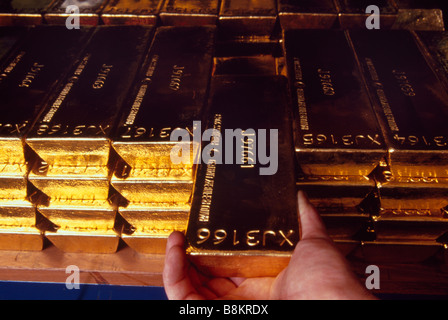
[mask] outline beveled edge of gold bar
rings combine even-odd
[[[36,228],[31,228],[28,230],[20,230],[8,229],[6,230],[0,229],[0,250],[21,251],[39,251],[43,250],[44,246],[44,235]]]
[[[233,251],[229,253],[217,251],[208,251],[202,250],[199,252],[187,248],[187,254],[190,260],[203,272],[210,275],[221,277],[258,277],[277,276],[288,264],[292,254],[292,250],[290,253],[269,251],[255,251],[251,252],[243,251]]]
[[[137,252],[145,254],[166,254],[166,247],[168,236],[143,235],[126,235],[124,234],[120,236],[124,242],[131,248]]]

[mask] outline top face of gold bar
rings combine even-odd
[[[19,40],[23,38],[28,30],[27,28],[23,27],[0,27],[0,65],[2,64],[2,60],[8,56],[11,51],[19,42]]]
[[[285,45],[289,77],[291,86],[294,106],[296,131],[296,152],[298,152],[299,163],[305,175],[368,175],[386,154],[386,147],[354,56],[343,31],[335,30],[293,30],[285,32]]]
[[[2,100],[0,107],[2,118],[0,125],[0,136],[2,152],[0,157],[6,157],[11,154],[23,153],[23,151],[16,148],[15,152],[8,148],[8,141],[20,140],[31,126],[42,107],[42,103],[58,82],[63,78],[82,49],[90,31],[86,29],[80,30],[68,30],[64,27],[37,27],[30,32],[19,47],[8,58],[1,67],[0,84],[0,93]]]
[[[34,13],[39,14],[43,12],[48,9],[53,0],[39,0],[31,1],[21,0],[15,1],[4,1],[0,2],[0,13],[28,14],[32,14]]]
[[[448,93],[426,62],[411,33],[406,31],[372,32],[359,31],[350,31],[350,35],[366,77],[374,100],[378,117],[382,126],[389,151],[392,171],[401,167],[400,175],[448,176],[447,162],[448,140],[448,130],[446,124],[448,120]],[[439,166],[441,170],[435,168]]]
[[[49,8],[48,13],[61,13],[65,14],[68,6],[77,6],[80,13],[99,13],[103,9],[106,2],[105,0],[58,0]]]
[[[114,124],[149,46],[153,28],[136,26],[122,27],[103,26],[96,28],[82,56],[74,66],[71,71],[46,103],[46,107],[27,137],[27,144],[44,160],[49,164],[106,165],[109,153],[109,136]],[[95,152],[96,148],[102,152],[102,161],[98,163],[81,163],[87,159],[87,155]]]
[[[397,14],[397,9],[393,0],[337,0],[340,8],[340,13],[345,14],[357,14],[366,15],[366,10],[368,6],[373,5],[377,6],[380,10],[380,14]]]
[[[140,159],[142,167],[151,166],[150,162],[156,159],[148,160],[148,154],[169,157],[173,142],[169,138],[175,129],[180,128],[192,132],[193,128],[193,121],[201,120],[202,109],[205,104],[212,64],[212,58],[216,28],[211,26],[199,26],[197,27],[162,27],[158,28],[145,63],[123,112],[113,144],[119,155],[132,166],[138,166],[135,159]]]
[[[175,14],[194,15],[198,14],[217,15],[218,13],[218,1],[216,0],[166,0],[162,8],[161,13],[164,14],[168,13],[169,14]]]
[[[157,15],[164,0],[110,0],[107,4],[101,14],[112,15]]]
[[[434,65],[434,69],[438,72],[438,74],[443,80],[446,86],[448,86],[448,32],[426,31],[419,31],[417,33],[419,40],[421,40],[423,46],[423,50],[428,52],[430,63]]]
[[[226,255],[230,267],[243,255],[261,254],[268,256],[279,252],[291,253],[299,238],[299,232],[296,205],[293,151],[289,105],[287,99],[287,84],[284,77],[256,76],[215,76],[212,82],[207,123],[207,128],[213,128],[222,134],[218,141],[222,146],[227,145],[227,139],[234,139],[227,136],[228,129],[232,130],[241,129],[243,138],[247,143],[239,165],[234,159],[232,164],[220,162],[220,157],[227,157],[229,151],[233,157],[239,158],[240,148],[234,146],[214,153],[215,157],[209,159],[199,167],[195,183],[195,187],[187,234],[188,250],[190,254],[206,255],[208,259],[213,259],[215,255]],[[259,154],[253,155],[252,148],[256,143],[259,152],[263,143],[267,143],[278,152],[278,170],[269,175],[262,175],[260,169],[265,166],[259,162]],[[277,130],[278,136],[277,140],[271,135],[273,130]],[[253,157],[254,164],[244,160],[245,157]],[[261,138],[263,128],[270,137]],[[267,266],[260,265],[261,270]]]
[[[220,16],[228,17],[243,16],[276,16],[277,12],[276,9],[276,5],[274,0],[259,0],[255,1],[251,0],[223,0],[221,3]]]
[[[278,0],[277,5],[279,14],[286,13],[303,13],[326,14],[338,14],[333,0],[322,0],[318,1],[312,0]]]

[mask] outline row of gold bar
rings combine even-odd
[[[343,28],[365,27],[365,22],[370,14],[365,11],[370,4],[380,7],[382,28],[424,30],[444,30],[444,24],[442,11],[437,1],[392,0],[361,1],[347,0],[328,0],[322,1],[302,0],[298,1],[284,0],[261,0],[257,1],[239,0],[144,0],[137,1],[121,0],[91,0],[87,1],[47,0],[32,3],[23,1],[5,1],[0,8],[0,25],[15,25],[19,24],[34,25],[43,23],[64,25],[70,14],[66,11],[68,6],[74,5],[79,8],[78,16],[82,25],[96,25],[100,24],[113,25],[155,25],[159,18],[164,25],[175,25],[179,26],[217,24],[228,34],[240,36],[244,35],[253,37],[270,35],[274,33],[277,17],[283,29],[296,28],[332,28],[337,24]]]
[[[193,143],[187,143],[189,165],[172,163],[171,156],[174,144],[169,137],[177,128],[193,134],[195,120],[205,120],[209,127],[214,125],[213,113],[203,113],[207,106],[225,118],[238,119],[247,102],[247,115],[265,110],[260,121],[245,125],[267,129],[274,124],[262,122],[279,116],[268,109],[271,104],[281,114],[283,104],[287,89],[283,76],[288,75],[294,115],[294,135],[296,159],[299,166],[296,188],[305,190],[321,212],[332,237],[348,247],[363,244],[364,249],[377,244],[440,249],[446,242],[447,175],[445,121],[447,98],[445,33],[420,33],[399,31],[379,32],[376,40],[362,31],[324,30],[284,30],[281,54],[259,54],[265,43],[248,41],[258,55],[247,52],[243,42],[232,42],[234,54],[221,56],[215,49],[229,50],[227,44],[215,42],[217,30],[214,26],[190,27],[103,27],[68,30],[64,27],[44,26],[28,29],[6,28],[1,57],[0,91],[3,115],[0,130],[1,163],[0,186],[1,248],[13,250],[41,250],[46,237],[65,252],[116,252],[120,238],[139,252],[162,253],[166,237],[174,230],[186,231],[189,218],[189,253],[212,272],[241,268],[241,259],[227,264],[228,256],[256,257],[245,261],[245,272],[254,274],[253,267],[270,256],[283,261],[298,239],[290,213],[280,225],[253,226],[247,221],[258,213],[234,207],[233,226],[223,227],[216,222],[200,224],[198,218],[205,192],[194,178],[197,170],[201,182],[209,178],[208,166],[192,166],[200,148]],[[250,175],[239,187],[238,180],[228,181],[240,168],[216,170],[216,188],[221,183],[229,188],[217,198],[219,207],[249,201],[254,209],[261,204],[272,209],[264,214],[267,221],[279,219],[274,211],[290,212],[295,204],[280,201],[291,197],[292,164],[285,160],[277,180]],[[387,48],[402,47],[391,51],[395,65],[401,55],[408,57],[398,69],[373,46],[378,43]],[[273,199],[273,203],[259,200],[270,196],[274,188],[285,196]],[[217,97],[224,97],[236,110],[223,110]],[[288,125],[277,119],[282,133],[289,132]],[[410,105],[415,108],[407,116],[403,116],[402,109]],[[220,250],[217,245],[227,245],[231,238],[234,245]],[[211,217],[225,215],[216,209]],[[210,75],[212,83],[210,97],[208,93]],[[257,101],[263,91],[265,100]],[[244,128],[245,122],[233,125]],[[286,148],[282,155],[289,158]]]

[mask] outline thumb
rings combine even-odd
[[[302,191],[298,191],[298,208],[299,224],[301,228],[301,240],[320,238],[318,239],[330,239],[324,224],[319,214],[313,205],[309,201],[307,195]]]

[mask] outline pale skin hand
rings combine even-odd
[[[254,278],[222,278],[210,277],[200,273],[187,259],[184,247],[184,237],[182,233],[174,232],[168,239],[163,277],[165,290],[169,299],[177,300],[188,299],[274,299],[278,300],[315,299],[374,299],[352,271],[344,256],[340,253],[328,235],[319,215],[303,193],[299,191],[298,198],[299,215],[301,223],[301,239],[295,249],[288,266],[276,277]]]

